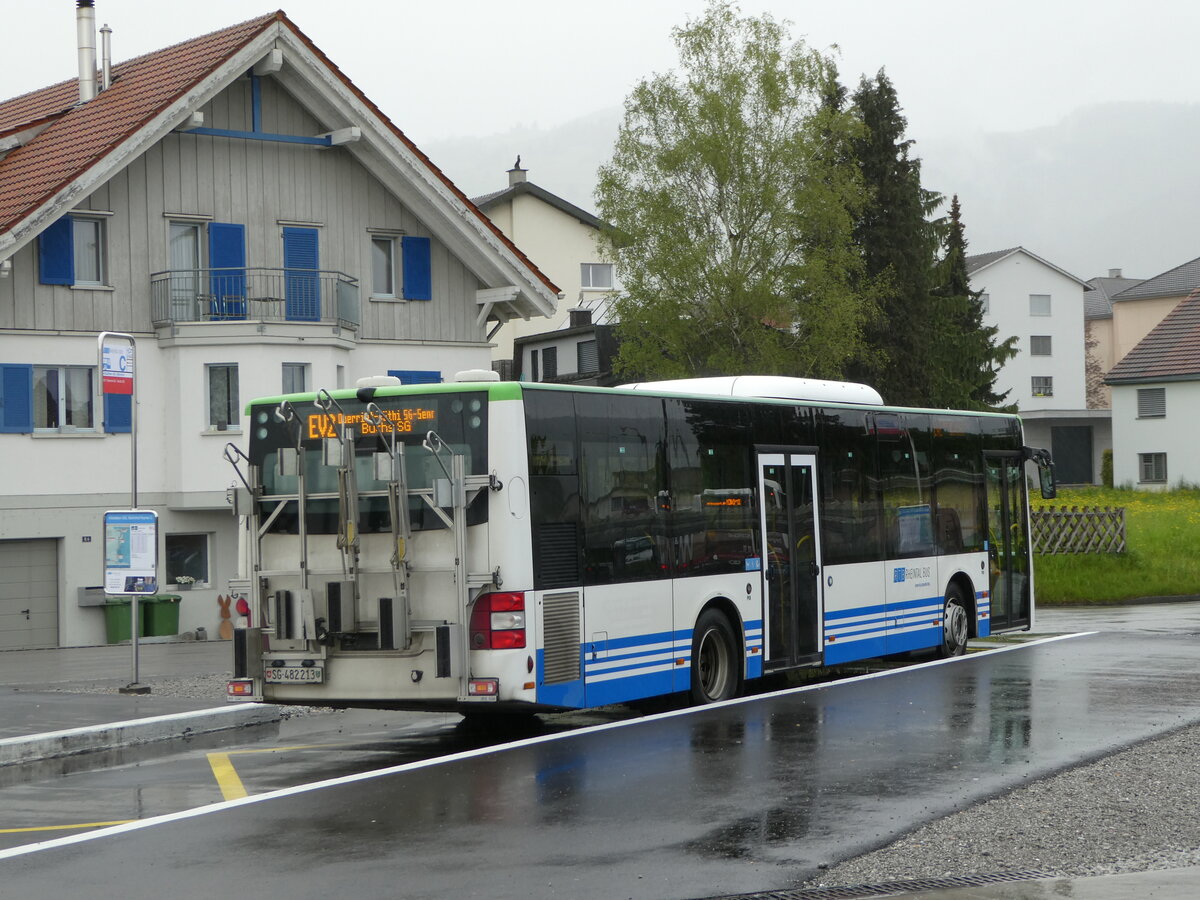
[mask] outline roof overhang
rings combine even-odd
[[[502,319],[553,315],[559,295],[557,288],[536,270],[478,209],[284,17],[274,20],[198,83],[182,93],[149,121],[0,236],[0,260],[14,254],[84,198],[176,128],[187,125],[193,114],[264,59],[275,61],[282,50],[284,63],[273,77],[332,132],[357,127],[362,136],[339,147],[356,157],[475,275],[485,289],[515,287],[515,294],[507,302],[493,304],[491,316]]]

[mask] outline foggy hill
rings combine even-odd
[[[923,183],[929,189],[960,197],[971,252],[979,253],[1021,245],[1083,279],[1105,274],[1109,268],[1122,268],[1126,277],[1150,277],[1200,255],[1200,230],[1193,210],[1200,195],[1200,170],[1194,149],[1200,145],[1200,104],[1120,103],[1082,108],[1053,126],[1014,133],[965,133],[958,137],[926,140],[913,133],[914,151],[923,161]],[[585,209],[594,210],[593,192],[596,168],[609,157],[623,110],[615,106],[549,129],[518,126],[503,134],[424,143],[421,148],[471,197],[506,187],[508,170],[519,153],[532,181]]]

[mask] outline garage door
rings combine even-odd
[[[58,603],[57,540],[14,541],[0,541],[0,650],[58,647]]]

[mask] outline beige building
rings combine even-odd
[[[509,185],[503,190],[474,198],[474,202],[510,240],[519,245],[533,263],[561,289],[557,310],[550,318],[511,319],[494,334],[493,363],[505,369],[513,359],[515,339],[571,327],[570,314],[573,309],[592,309],[616,289],[613,263],[603,259],[596,239],[604,223],[594,215],[529,181],[519,159],[508,173]]]
[[[1113,320],[1113,349],[1116,361],[1123,359],[1171,312],[1200,285],[1200,257],[1151,278],[1140,282],[1112,296]]]
[[[1110,269],[1107,277],[1094,277],[1087,282],[1090,288],[1084,295],[1085,309],[1085,330],[1087,408],[1092,409],[1111,409],[1111,390],[1104,382],[1104,377],[1114,367],[1121,357],[1117,355],[1114,328],[1113,296],[1142,283],[1142,279],[1125,278],[1121,269]]]

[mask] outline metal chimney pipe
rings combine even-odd
[[[106,91],[111,85],[112,80],[111,71],[112,66],[111,53],[111,37],[112,29],[105,23],[100,30],[101,40],[101,70],[102,74],[101,89]]]
[[[96,46],[94,0],[77,0],[77,43],[79,78],[79,98],[81,102],[86,102],[94,98],[97,92],[96,77]]]

